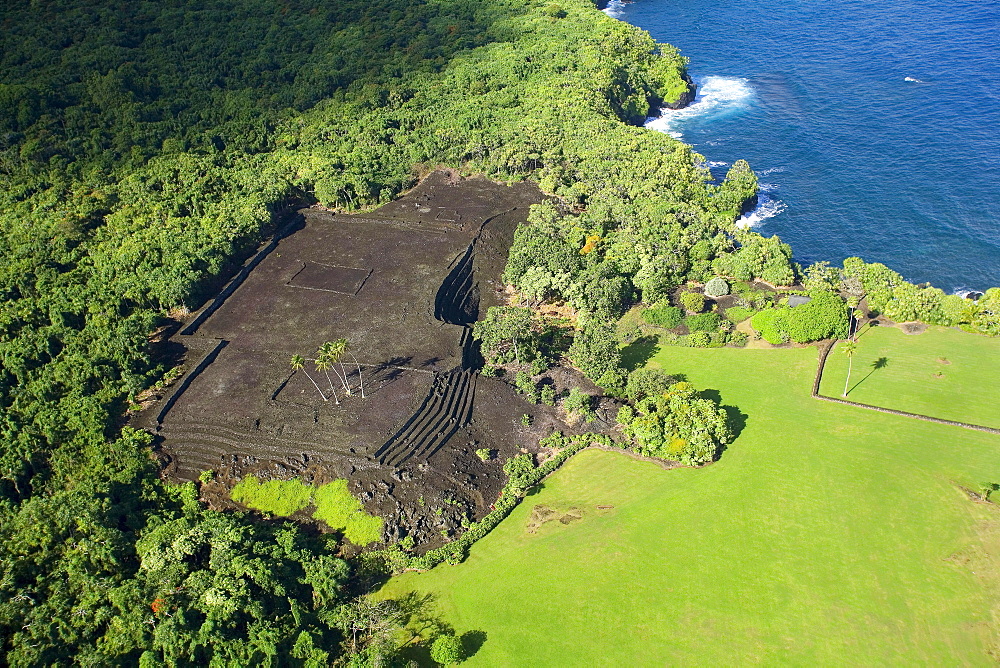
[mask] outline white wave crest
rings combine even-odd
[[[602,11],[607,15],[613,18],[620,18],[624,12],[624,4],[623,0],[610,0],[607,5]]]
[[[692,118],[723,114],[743,108],[748,104],[753,95],[753,90],[746,79],[734,77],[708,76],[699,83],[695,101],[687,107],[677,110],[661,108],[661,116],[646,120],[645,127],[668,134],[676,138],[681,138],[683,125]]]
[[[774,174],[779,173],[785,172],[787,168],[782,166],[769,168],[761,171],[756,172],[758,176],[766,176]]]
[[[787,205],[780,200],[772,198],[763,192],[758,195],[758,202],[756,207],[751,211],[741,216],[736,222],[736,227],[747,228],[751,228],[759,226],[765,221],[778,215],[787,209]]]
[[[718,167],[722,167],[728,165],[729,163],[725,161],[708,161],[707,164],[710,167],[714,168]]]
[[[982,291],[968,288],[964,287],[959,287],[954,290],[953,294],[967,299],[974,298],[978,301],[978,297],[982,295]]]

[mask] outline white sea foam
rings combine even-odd
[[[645,123],[646,127],[679,138],[683,137],[682,128],[692,118],[719,115],[746,107],[753,95],[753,90],[746,79],[733,77],[709,76],[699,83],[695,101],[687,107],[678,110],[662,109],[659,117],[651,118]]]
[[[782,166],[778,166],[755,172],[759,176],[766,176],[787,171],[787,168]]]
[[[707,166],[711,168],[715,168],[720,167],[727,166],[729,163],[725,161],[708,161]]]
[[[780,200],[772,198],[765,192],[761,192],[758,196],[758,202],[756,208],[740,217],[736,222],[737,227],[750,228],[756,227],[760,225],[765,221],[778,215],[784,211],[788,206]]]
[[[607,15],[613,18],[620,18],[624,12],[624,2],[621,0],[610,0],[607,5],[602,11]]]
[[[959,287],[954,290],[953,293],[954,294],[964,298],[970,298],[970,295],[981,295],[983,291],[968,288],[964,287]]]
[[[925,81],[913,77],[907,76],[905,78],[904,76],[904,81],[908,82],[917,83],[925,83]]]

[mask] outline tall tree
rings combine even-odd
[[[852,367],[853,358],[857,350],[857,343],[853,340],[848,340],[843,345],[841,349],[844,354],[848,357],[849,363],[849,367],[844,389],[843,395],[845,398],[848,394],[848,390]]]
[[[332,366],[332,364],[326,356],[322,354],[322,348],[315,362],[316,371],[321,371],[325,374],[331,389],[331,393],[337,405],[340,405],[332,379],[329,375],[329,371]]]
[[[312,377],[308,373],[305,369],[305,360],[301,355],[295,354],[290,358],[290,365],[294,372],[301,370],[313,384],[325,402],[329,400],[325,395],[322,390]]]

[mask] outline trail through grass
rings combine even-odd
[[[431,592],[444,616],[460,632],[480,629],[488,638],[469,665],[498,666],[735,665],[749,663],[835,665],[987,664],[998,640],[1000,517],[996,507],[974,503],[957,487],[1000,478],[1000,437],[818,401],[809,397],[817,356],[815,348],[774,350],[700,349],[665,347],[649,363],[686,376],[747,416],[744,430],[716,465],[670,471],[620,454],[589,449],[573,458],[485,539],[474,545],[466,563],[393,578],[379,595],[397,596],[409,591]],[[577,507],[584,517],[566,524],[552,520],[527,533],[536,504],[564,513]]]

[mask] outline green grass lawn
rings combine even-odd
[[[971,501],[956,485],[1000,480],[1000,437],[818,401],[808,397],[817,358],[815,348],[774,350],[668,348],[658,351],[649,363],[681,374],[747,414],[745,429],[717,464],[701,469],[666,470],[618,453],[588,450],[574,457],[492,533],[474,546],[466,563],[396,577],[379,594],[396,597],[410,591],[431,593],[441,614],[460,633],[476,629],[488,635],[470,666],[735,665],[750,663],[806,665],[987,665],[998,640],[1000,511]],[[534,534],[525,531],[534,506],[583,510],[583,518],[565,525],[548,521]]]
[[[935,326],[920,335],[907,335],[897,328],[877,327],[862,330],[853,362],[848,399],[859,402],[947,419],[1000,428],[1000,340]],[[849,360],[837,347],[831,352],[825,368],[821,386],[821,395],[842,398]]]

